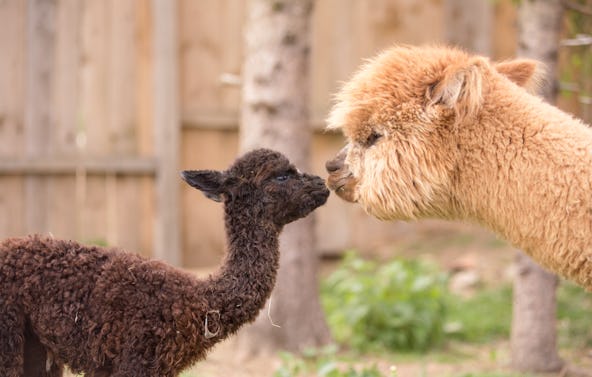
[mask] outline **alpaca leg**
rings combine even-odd
[[[21,377],[23,373],[24,361],[24,317],[20,311],[15,307],[9,305],[4,297],[0,296],[0,370],[3,372],[2,375],[8,377]]]
[[[24,377],[61,377],[63,374],[63,365],[55,360],[52,355],[40,341],[36,334],[32,330],[30,326],[26,326],[25,334],[24,357]]]

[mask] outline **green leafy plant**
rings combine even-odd
[[[322,300],[334,338],[339,342],[361,352],[397,350],[424,351],[440,343],[442,339],[476,343],[484,343],[509,337],[512,315],[512,287],[508,284],[482,289],[467,299],[447,292],[445,276],[433,267],[417,261],[395,261],[383,264],[362,259],[354,253],[348,253],[338,268],[322,283]],[[589,320],[592,309],[592,295],[572,283],[563,282],[558,291],[558,334],[561,347],[581,349],[592,346],[592,331]]]
[[[379,349],[424,351],[437,344],[442,338],[445,314],[446,277],[434,268],[418,261],[409,261],[397,260],[382,265],[373,261],[363,260],[351,251],[345,257],[339,268],[325,280],[322,286],[322,300],[330,327],[336,340],[360,351]]]

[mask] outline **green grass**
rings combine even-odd
[[[557,299],[558,337],[559,345],[564,348],[584,349],[592,346],[592,293],[586,291],[582,288],[570,282],[562,281],[557,292]]]
[[[508,339],[510,332],[512,317],[512,288],[508,285],[487,289],[476,293],[473,297],[466,299],[451,295],[447,299],[447,322],[454,331],[448,333],[446,337],[472,343],[483,343],[499,339]],[[592,346],[592,294],[570,282],[563,281],[557,291],[557,326],[559,346],[563,348],[581,349]]]
[[[318,349],[306,349],[300,357],[290,353],[280,353],[282,364],[274,372],[273,377],[302,377],[306,376],[325,377],[397,377],[396,369],[393,369],[388,375],[382,374],[374,364],[364,365],[353,365],[358,364],[351,361],[346,361],[337,355],[338,346],[331,345]]]
[[[501,287],[486,289],[476,293],[475,295],[467,299],[453,295],[449,295],[446,302],[447,314],[447,338],[460,340],[473,343],[482,343],[500,339],[508,338],[510,331],[512,312],[512,291],[510,286],[506,285]]]

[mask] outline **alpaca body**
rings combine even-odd
[[[221,269],[206,279],[198,279],[181,270],[160,262],[112,248],[102,248],[37,236],[9,239],[0,245],[0,374],[7,377],[34,376],[61,376],[65,363],[75,372],[85,372],[85,376],[146,376],[173,377],[204,356],[214,344],[234,333],[244,324],[254,320],[273,289],[279,261],[278,237],[284,224],[306,215],[325,202],[328,194],[321,178],[297,173],[283,156],[266,149],[249,153],[225,173],[209,171],[186,172],[184,178],[193,186],[225,202],[225,217],[229,251]],[[247,178],[237,166],[257,172],[260,176]],[[282,182],[273,180],[279,174]]]
[[[91,372],[120,370],[122,375],[137,375],[148,353],[157,362],[158,350],[165,352],[178,337],[183,337],[182,349],[177,351],[181,365],[186,367],[188,354],[198,358],[204,355],[199,350],[206,344],[199,344],[199,334],[184,334],[187,329],[181,324],[198,321],[203,315],[203,309],[195,311],[193,305],[205,304],[202,300],[192,300],[199,292],[196,282],[187,274],[156,261],[149,261],[139,256],[112,249],[107,250],[80,245],[74,242],[35,237],[19,239],[11,239],[1,244],[0,263],[3,267],[16,270],[23,266],[13,281],[16,287],[21,287],[8,302],[12,302],[13,315],[21,326],[4,322],[13,331],[21,331],[23,324],[29,327],[50,354],[48,363],[67,363],[74,372]],[[115,355],[122,355],[126,350],[135,352],[144,359],[137,358],[129,365],[112,365],[111,361]],[[10,352],[4,351],[0,357],[22,358],[21,350],[17,348]],[[195,313],[195,318],[184,318],[177,307],[187,308],[187,314]],[[0,296],[5,294],[4,288]]]
[[[229,277],[231,271],[222,272],[206,280],[197,280],[189,274],[164,263],[119,250],[84,246],[74,242],[35,237],[7,240],[0,247],[0,257],[7,250],[17,251],[6,255],[8,259],[0,259],[0,264],[8,268],[26,264],[21,275],[14,280],[15,285],[21,287],[17,296],[5,301],[18,303],[11,314],[31,329],[51,355],[48,363],[67,363],[74,372],[118,371],[121,376],[141,376],[143,371],[158,368],[162,376],[172,375],[205,356],[206,351],[217,342],[236,331],[240,325],[254,320],[274,286],[277,255],[270,261],[260,259],[261,264],[248,266],[259,273],[260,283],[255,287],[249,287],[237,279],[234,285]],[[125,360],[128,364],[112,365],[114,357],[129,353]],[[208,331],[216,336],[206,339],[206,315],[208,315]],[[161,360],[172,352],[176,355],[174,360]],[[257,289],[256,293],[248,293],[249,288]],[[2,324],[10,326],[10,320]],[[9,352],[0,357],[9,357]],[[63,305],[66,299],[70,305]],[[16,332],[18,326],[11,326]]]
[[[384,220],[434,218],[472,221],[488,227],[524,250],[545,267],[592,290],[592,129],[528,92],[537,82],[537,62],[525,60],[510,61],[495,64],[484,58],[446,47],[394,47],[367,63],[341,90],[329,119],[329,127],[342,129],[349,143],[335,159],[327,163],[328,184],[341,198],[361,204],[368,213]]]

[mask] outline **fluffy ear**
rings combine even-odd
[[[186,170],[181,173],[182,178],[191,186],[203,192],[205,196],[215,201],[220,202],[222,201],[224,192],[223,187],[223,173],[218,171],[206,170]]]
[[[454,110],[459,120],[464,117],[471,116],[477,113],[481,105],[482,99],[482,67],[486,63],[478,59],[465,66],[450,66],[445,69],[441,78],[429,87],[426,94],[429,105],[441,105]]]
[[[516,84],[526,89],[531,92],[533,92],[537,90],[544,76],[544,70],[541,64],[535,60],[523,59],[517,59],[515,60],[506,61],[495,64],[495,69],[500,73]]]

